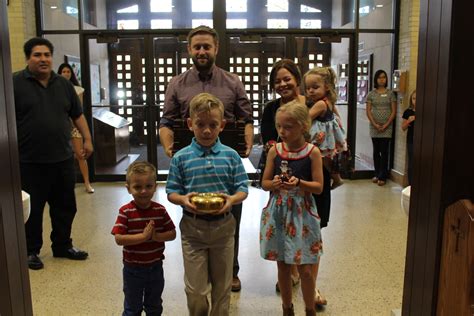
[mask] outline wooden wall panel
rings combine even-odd
[[[466,180],[474,176],[473,151],[473,100],[467,96],[473,85],[472,76],[474,64],[473,55],[473,38],[469,37],[467,31],[472,28],[472,20],[469,16],[468,1],[438,0],[421,0],[417,88],[417,121],[414,142],[414,177],[410,207],[406,268],[402,311],[404,315],[432,315],[436,313],[442,234],[444,211],[448,205],[461,198],[474,199],[473,185]]]
[[[31,298],[26,253],[26,247],[22,209],[18,162],[18,154],[15,122],[9,40],[8,36],[7,11],[5,0],[0,0],[0,170],[2,170],[2,178],[0,182],[0,284],[0,314],[4,316],[15,315],[32,315]]]

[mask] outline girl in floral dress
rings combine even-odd
[[[261,256],[268,260],[277,261],[278,271],[278,279],[281,295],[284,315],[294,315],[292,300],[291,265],[297,265],[301,280],[301,287],[307,315],[315,315],[315,280],[312,273],[312,265],[319,265],[319,258],[322,253],[322,245],[320,225],[320,220],[312,193],[321,194],[323,186],[322,161],[319,149],[306,141],[311,123],[307,107],[296,100],[283,105],[278,109],[275,117],[278,134],[282,142],[276,144],[269,150],[262,182],[262,188],[267,191],[271,191],[269,203],[262,212],[260,236],[260,244]]]
[[[323,157],[324,166],[331,171],[331,177],[333,181],[331,190],[343,184],[342,179],[338,171],[333,168],[333,159],[340,153],[347,150],[347,146],[345,138],[345,134],[340,117],[335,104],[337,99],[336,88],[336,75],[333,69],[329,67],[319,67],[308,71],[304,76],[304,85],[308,104],[310,105],[309,114],[312,120],[312,125],[310,131],[311,137],[311,141],[318,146]]]

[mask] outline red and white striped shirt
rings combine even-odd
[[[141,233],[144,229],[150,220],[154,220],[155,224],[155,231],[159,233],[174,230],[175,226],[166,211],[165,207],[158,203],[152,201],[150,207],[146,209],[140,209],[133,200],[131,202],[121,207],[115,224],[111,232],[113,235],[117,234],[124,235]],[[164,259],[164,251],[165,247],[164,242],[157,242],[150,239],[140,244],[123,247],[123,262],[128,264],[137,265],[150,265],[160,260]]]

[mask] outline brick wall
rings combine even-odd
[[[418,56],[418,45],[419,23],[420,5],[419,1],[403,0],[401,2],[399,52],[399,57],[398,64],[400,70],[407,71],[407,76],[406,93],[399,92],[398,97],[396,127],[396,132],[394,156],[394,166],[392,172],[392,177],[398,184],[406,185],[406,132],[401,130],[402,116],[404,110],[408,107],[410,94],[416,87],[417,62]]]
[[[12,70],[15,71],[19,70],[25,67],[25,60],[23,52],[23,45],[26,40],[36,35],[35,18],[35,11],[34,0],[10,0],[7,10],[8,18],[9,33],[11,34],[10,39]]]

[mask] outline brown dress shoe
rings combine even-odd
[[[241,283],[240,279],[236,276],[237,277],[233,277],[232,281],[231,290],[233,292],[239,292],[241,289]]]

